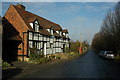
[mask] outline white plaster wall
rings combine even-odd
[[[47,29],[48,32],[50,32],[50,29]]]
[[[56,31],[57,34],[59,34],[59,31]]]
[[[33,23],[30,23],[30,25],[33,29]]]

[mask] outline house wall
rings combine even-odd
[[[44,43],[44,40],[46,41],[46,39],[45,36],[43,37],[43,35],[41,35],[40,33],[36,33],[36,32],[28,32],[29,33],[29,38],[28,41],[29,41],[29,45],[28,46],[30,48],[36,47],[37,50],[38,50],[38,53],[40,53],[41,54],[41,52],[43,51],[43,43]],[[45,39],[43,40],[43,39]]]
[[[49,54],[60,52],[63,52],[63,45],[64,43],[66,48],[67,47],[69,46],[67,38],[66,40],[61,39],[63,38],[58,38],[56,37],[43,35],[38,32],[38,29],[36,29],[36,32],[30,32],[28,31],[29,29],[28,25],[25,22],[18,13],[16,9],[15,9],[13,5],[11,5],[9,9],[7,11],[4,17],[8,20],[19,33],[19,34],[22,39],[22,44],[21,42],[18,46],[18,56],[19,54],[18,58],[21,58],[19,59],[23,58],[23,56],[27,58],[28,56],[25,55],[29,55],[29,47],[32,48],[34,47],[32,46],[36,46],[36,47],[38,51],[38,53],[45,51],[42,49],[44,49],[44,45],[46,42],[46,53]],[[52,34],[53,34],[53,30],[52,29],[48,29],[48,31]],[[55,31],[60,35],[62,35],[62,32],[60,31]],[[33,23],[31,23],[29,24],[33,27],[32,28],[34,27]],[[67,36],[66,35],[66,34],[63,33],[63,35]],[[38,27],[39,27],[39,25],[35,26]]]
[[[19,34],[22,39],[23,37],[22,31],[23,32],[27,32],[25,31],[29,30],[28,26],[26,25],[24,21],[21,17],[17,12],[13,5],[10,5],[10,8],[9,8],[4,16],[14,27],[18,32],[19,30]],[[22,24],[22,25],[21,26],[21,24]]]
[[[43,51],[44,47],[43,45],[45,41],[46,43],[46,53],[49,54],[60,52],[63,52],[63,45],[64,43],[66,48],[67,47],[66,44],[67,46],[66,42],[68,41],[64,40],[64,42],[62,38],[52,37],[39,34],[41,33],[29,32],[29,47],[33,48],[31,47],[33,47],[33,42],[37,42],[36,43],[37,46],[36,46],[38,50],[39,51]]]

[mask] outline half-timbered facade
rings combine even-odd
[[[48,20],[41,17],[30,12],[26,11],[24,6],[20,4],[16,5],[10,5],[10,6],[3,18],[3,35],[4,35],[3,39],[6,46],[8,46],[7,48],[13,49],[12,47],[13,45],[16,50],[17,51],[15,51],[18,57],[20,59],[24,60],[24,59],[29,57],[30,53],[30,50],[28,49],[35,47],[37,49],[37,53],[46,55],[49,54],[53,54],[59,52],[64,52],[65,48],[68,47],[69,47],[69,40],[68,31],[65,29],[64,31],[61,26]],[[4,52],[3,54],[7,55],[8,53],[7,51],[2,51]],[[14,44],[10,47],[8,47],[12,44]],[[15,46],[14,45],[17,43],[17,45]],[[12,57],[12,53],[10,53]],[[11,33],[11,32],[12,31],[12,32],[12,36]],[[5,42],[7,41],[8,43]]]

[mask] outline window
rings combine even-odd
[[[33,42],[33,47],[36,47],[37,49],[37,42]]]
[[[33,33],[29,32],[29,39],[33,40],[32,39],[33,35],[31,34]]]
[[[35,32],[34,35],[34,40],[38,40],[38,36]]]
[[[50,44],[50,48],[53,48],[53,44],[51,42]]]
[[[53,35],[53,29],[51,29],[51,35]]]
[[[52,29],[47,29],[48,32],[52,34],[50,35],[53,35],[53,29],[51,28]]]
[[[65,36],[65,33],[62,34]]]
[[[33,47],[32,42],[33,41],[29,41],[29,47],[32,48]]]
[[[41,43],[39,43],[39,49],[41,49]]]
[[[39,28],[40,30],[38,22],[39,21],[35,21],[34,24],[34,28],[33,28],[35,32],[39,32]]]
[[[66,33],[66,37],[68,37],[68,33]]]
[[[60,37],[62,34],[62,32],[60,30],[59,33]]]
[[[37,49],[39,49],[39,44],[40,43],[36,42],[37,46]]]
[[[35,23],[35,32],[39,32],[39,25]]]

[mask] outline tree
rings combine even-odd
[[[118,2],[114,8],[108,11],[106,15],[104,20],[103,21],[100,31],[96,34],[95,34],[93,39],[92,42],[92,48],[93,48],[98,51],[103,50],[111,50],[115,52],[118,52],[120,49],[120,43],[119,45],[120,37],[120,2]]]

